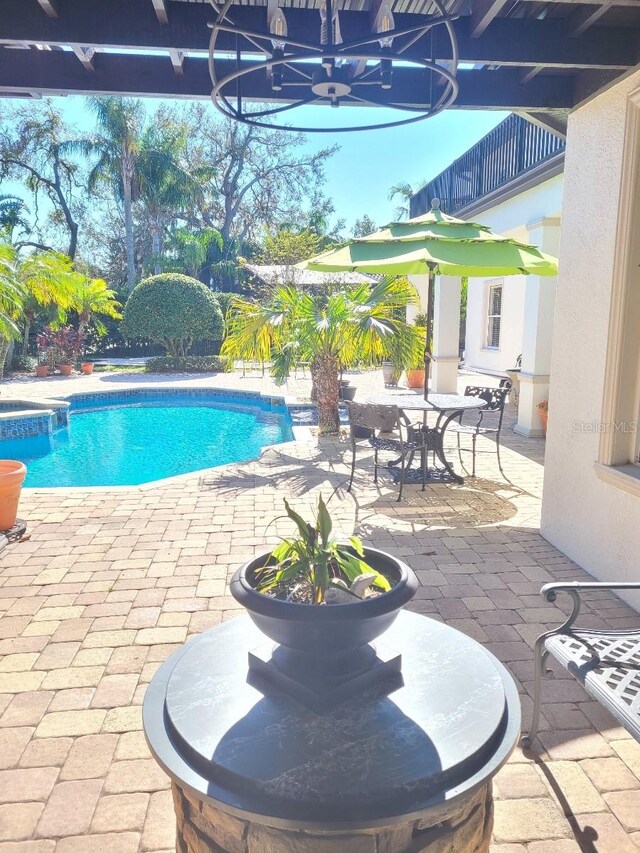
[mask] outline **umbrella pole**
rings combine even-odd
[[[427,317],[424,358],[425,371],[424,388],[424,399],[428,401],[430,369],[432,360],[432,355],[430,347],[433,336],[433,320],[435,293],[435,269],[429,266],[428,294]]]

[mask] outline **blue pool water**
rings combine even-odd
[[[291,421],[285,408],[273,410],[265,403],[168,399],[122,404],[99,408],[87,408],[86,400],[76,408],[72,402],[69,426],[48,436],[0,442],[0,457],[19,459],[27,464],[26,486],[39,487],[134,485],[210,467],[257,458],[264,446],[292,439]]]

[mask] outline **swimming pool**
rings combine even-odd
[[[27,465],[26,487],[101,486],[138,485],[160,479],[233,462],[247,461],[258,457],[263,447],[293,439],[291,419],[282,399],[249,394],[217,393],[207,390],[174,391],[169,389],[138,389],[118,394],[85,394],[69,396],[69,427],[56,428],[55,423],[48,433],[0,441],[0,457],[23,460]]]

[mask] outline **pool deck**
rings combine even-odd
[[[492,443],[479,439],[478,477],[458,486],[409,487],[401,504],[387,479],[375,486],[365,459],[359,463],[353,493],[344,492],[350,453],[346,438],[319,440],[308,431],[306,440],[278,445],[253,462],[231,465],[145,488],[24,490],[19,514],[29,521],[29,538],[0,552],[0,853],[167,853],[174,848],[174,817],[168,780],[149,755],[141,729],[141,704],[146,686],[162,661],[188,637],[240,612],[227,587],[234,568],[290,530],[280,516],[284,496],[308,514],[320,493],[330,500],[337,527],[405,559],[417,571],[421,585],[409,608],[457,627],[492,650],[514,674],[521,692],[525,722],[530,714],[533,670],[531,646],[537,634],[559,623],[557,609],[541,602],[538,591],[545,581],[586,579],[586,574],[538,534],[545,441],[514,435],[510,410],[504,436],[503,466],[510,482],[500,478]],[[630,853],[640,848],[640,746],[573,681],[558,670],[557,679],[544,685],[543,731],[531,754],[517,749],[496,780],[496,815],[492,853]],[[41,399],[73,392],[154,384],[259,390],[303,398],[309,392],[309,379],[301,377],[276,390],[268,377],[230,374],[207,377],[157,377],[96,374],[89,376],[2,383],[0,397]],[[592,625],[638,625],[640,616],[609,594],[596,596],[585,614]],[[355,377],[359,397],[382,386],[378,373]],[[480,378],[461,375],[461,387]]]

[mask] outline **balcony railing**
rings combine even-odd
[[[411,199],[411,216],[417,216],[429,211],[433,197],[440,199],[442,211],[452,214],[514,180],[534,167],[564,151],[565,140],[513,113],[441,173],[417,192]]]

